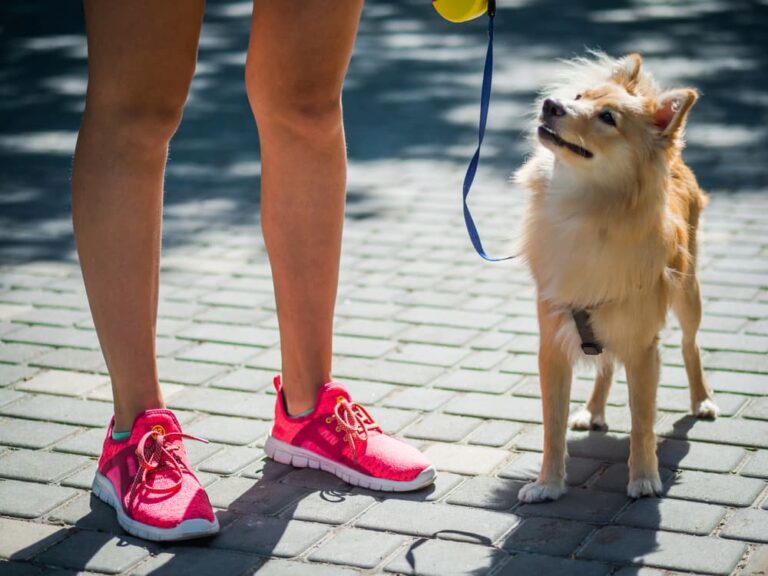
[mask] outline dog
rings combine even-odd
[[[543,464],[537,480],[522,487],[518,499],[528,503],[558,499],[565,491],[566,434],[568,425],[575,429],[605,429],[605,407],[616,362],[624,364],[628,383],[631,417],[628,496],[637,498],[661,493],[654,429],[657,387],[660,373],[659,334],[671,307],[682,327],[682,351],[688,379],[693,414],[701,418],[715,419],[719,411],[704,377],[696,338],[701,319],[700,287],[696,276],[697,225],[708,198],[681,157],[686,119],[699,94],[692,87],[663,91],[643,67],[641,55],[631,54],[617,60],[599,52],[569,62],[565,73],[547,90],[537,104],[539,125],[535,150],[513,178],[531,193],[522,236],[522,253],[532,273],[537,291],[537,312],[540,330],[539,365],[543,409],[544,439]],[[572,366],[583,360],[593,360],[597,373],[593,390],[587,404],[568,420]]]

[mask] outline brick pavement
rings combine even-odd
[[[500,4],[497,77],[488,147],[473,204],[486,242],[492,253],[512,251],[523,202],[520,190],[502,183],[524,154],[524,112],[557,58],[597,44],[613,52],[640,48],[659,77],[700,86],[705,94],[693,114],[688,157],[713,198],[704,220],[701,265],[706,318],[701,334],[705,368],[725,415],[716,422],[698,422],[687,416],[687,392],[675,321],[666,329],[657,427],[665,495],[633,502],[625,497],[629,425],[626,386],[620,373],[609,402],[609,433],[569,433],[569,493],[555,504],[521,505],[516,491],[538,471],[542,446],[533,290],[521,263],[486,264],[473,254],[461,222],[458,187],[473,138],[483,34],[481,24],[457,28],[436,21],[426,3],[376,2],[367,7],[345,95],[350,154],[350,191],[336,325],[336,373],[391,433],[395,431],[426,451],[441,471],[434,487],[417,493],[391,496],[355,489],[317,471],[293,470],[265,459],[262,449],[272,410],[270,377],[280,367],[269,269],[257,225],[258,154],[238,81],[250,3],[210,2],[204,30],[200,69],[169,167],[159,332],[160,375],[167,399],[189,432],[209,436],[211,445],[190,445],[189,452],[218,511],[223,532],[210,541],[178,545],[152,545],[124,535],[110,511],[88,493],[103,428],[110,415],[108,378],[98,349],[74,255],[66,205],[66,174],[84,81],[83,39],[76,17],[49,24],[45,32],[21,32],[9,42],[9,70],[21,87],[43,86],[37,100],[2,108],[8,134],[0,138],[3,181],[0,286],[0,553],[2,574],[302,574],[534,574],[656,576],[685,573],[744,575],[768,572],[768,166],[765,160],[767,82],[752,73],[766,62],[766,41],[753,34],[767,19],[756,3],[678,3],[676,17],[650,1],[619,8],[576,3],[568,10],[520,1]],[[590,390],[589,373],[574,381],[574,408]],[[708,35],[712,42],[669,56],[696,35]],[[32,79],[22,66],[57,61]],[[57,105],[60,118],[42,108]],[[543,20],[547,30],[531,32]]]

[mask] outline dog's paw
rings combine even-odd
[[[646,496],[660,495],[663,489],[662,483],[659,476],[658,472],[653,473],[653,474],[640,477],[630,481],[627,489],[627,493],[630,498],[640,498]]]
[[[693,413],[697,418],[714,420],[719,416],[720,410],[718,406],[710,399],[705,399],[704,401],[698,402],[694,405]]]
[[[569,427],[573,430],[595,430],[606,431],[608,428],[603,415],[601,414],[593,414],[585,407],[580,407],[569,419]]]
[[[566,489],[564,480],[557,483],[544,483],[536,481],[523,486],[518,493],[518,500],[525,503],[533,503],[556,500],[565,493]]]

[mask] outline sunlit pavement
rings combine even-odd
[[[500,256],[514,251],[525,195],[507,179],[524,158],[532,101],[562,59],[597,47],[615,55],[640,50],[652,72],[668,86],[693,85],[703,93],[691,116],[686,158],[713,199],[704,217],[701,267],[706,316],[700,337],[705,366],[724,416],[712,423],[688,418],[688,395],[675,320],[665,331],[657,432],[666,495],[634,502],[625,497],[629,415],[623,374],[611,393],[607,433],[574,433],[569,436],[569,494],[556,504],[521,505],[515,495],[539,467],[542,435],[536,359],[537,333],[531,281],[519,261],[489,264],[474,255],[461,220],[460,183],[475,141],[486,22],[452,25],[438,19],[427,1],[371,1],[366,8],[344,98],[350,164],[348,205],[335,341],[335,373],[383,424],[425,450],[441,471],[434,488],[397,497],[357,490],[320,472],[295,470],[266,460],[262,448],[271,421],[271,376],[280,368],[271,279],[258,224],[259,146],[241,82],[251,3],[209,1],[196,76],[181,130],[172,143],[167,182],[159,336],[160,372],[166,398],[190,433],[207,436],[212,444],[187,447],[218,511],[223,533],[211,540],[176,546],[151,545],[123,534],[110,511],[88,493],[105,425],[111,414],[109,383],[89,315],[73,247],[69,208],[69,171],[86,82],[86,54],[79,7],[70,3],[4,3],[0,14],[0,519],[0,574],[126,573],[133,574],[446,574],[566,575],[759,574],[768,570],[768,85],[768,4],[764,1],[501,1],[497,20],[496,75],[487,142],[472,204],[488,250]],[[574,407],[585,400],[591,385],[586,372],[574,382]]]

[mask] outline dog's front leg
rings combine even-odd
[[[539,369],[543,408],[544,434],[544,448],[542,468],[536,481],[525,486],[520,490],[518,497],[520,501],[530,503],[558,499],[565,491],[565,471],[566,437],[569,408],[572,367],[565,353],[557,342],[556,335],[562,316],[541,299],[538,304],[538,312],[540,331]]]
[[[628,494],[632,499],[661,493],[662,487],[658,471],[658,462],[656,452],[656,438],[654,430],[656,407],[656,399],[660,366],[659,353],[655,341],[654,344],[636,354],[625,363],[629,391],[631,418],[631,441],[630,445]]]

